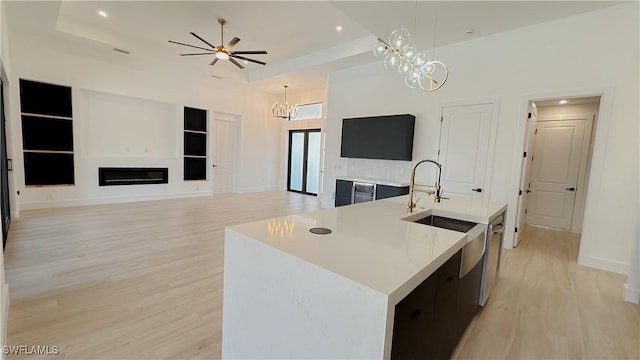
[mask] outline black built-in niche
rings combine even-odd
[[[20,93],[25,180],[25,185],[74,185],[73,127],[71,92],[70,87],[20,79]]]
[[[21,112],[31,114],[47,115],[64,117],[68,118],[72,118],[71,91],[70,87],[20,79]]]
[[[208,135],[207,118],[207,111],[205,110],[187,107],[184,107],[184,180],[206,180],[207,174],[207,139]]]

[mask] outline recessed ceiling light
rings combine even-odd
[[[560,100],[559,103],[561,105],[567,104],[567,100]]]
[[[108,15],[104,10],[99,10],[98,13],[100,16],[105,18],[109,16]]]
[[[340,32],[341,30],[342,32],[343,27],[341,25],[337,25],[336,27],[336,31]]]
[[[464,34],[467,36],[469,36],[473,34],[474,33],[474,29],[470,28],[466,30],[465,30]]]

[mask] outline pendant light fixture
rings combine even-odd
[[[288,86],[284,84],[284,103],[280,104],[276,100],[272,106],[272,114],[274,117],[286,119],[289,121],[293,118],[295,118],[297,113],[297,105],[289,106],[287,99],[287,90]]]
[[[435,41],[437,26],[437,22],[435,20],[433,40],[432,55],[430,58],[425,52],[418,52],[417,49],[410,44],[411,35],[407,29],[402,28],[396,29],[391,33],[387,42],[378,37],[373,50],[374,56],[385,56],[384,65],[386,69],[398,69],[399,73],[405,77],[405,82],[408,87],[413,88],[419,87],[425,91],[432,92],[442,88],[448,77],[448,68],[444,63],[435,59]],[[414,32],[415,30],[415,17],[414,19]],[[416,14],[417,12],[417,0],[416,2]]]

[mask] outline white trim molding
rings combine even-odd
[[[629,285],[625,283],[624,286],[623,294],[623,298],[625,301],[637,304],[640,304],[640,288],[633,288],[629,286]]]
[[[102,197],[68,200],[57,200],[45,201],[23,202],[20,209],[25,210],[43,209],[76,206],[98,205],[105,204],[145,201],[160,200],[198,197],[212,196],[214,192],[210,191],[202,191],[154,194],[134,195],[107,197]]]

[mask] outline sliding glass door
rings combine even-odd
[[[317,195],[319,190],[320,170],[321,138],[321,133],[320,129],[307,129],[303,130],[290,130],[289,135],[289,145],[288,180],[287,184],[288,190],[305,194]]]

